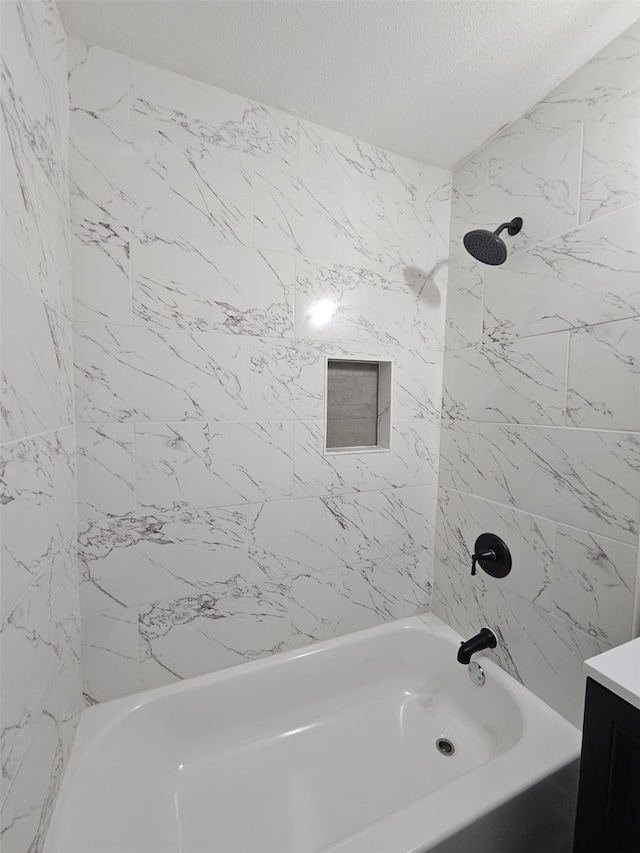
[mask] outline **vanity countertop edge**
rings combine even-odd
[[[640,637],[586,660],[584,664],[584,669],[587,675],[635,707],[640,710]]]

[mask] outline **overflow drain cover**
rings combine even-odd
[[[440,753],[446,756],[450,756],[454,754],[455,750],[455,746],[451,741],[445,738],[439,738],[436,742],[436,747]]]

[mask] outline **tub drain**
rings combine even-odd
[[[450,756],[454,754],[455,750],[454,744],[449,740],[445,738],[441,738],[436,741],[436,747],[440,753],[446,756]]]

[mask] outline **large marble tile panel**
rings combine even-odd
[[[448,296],[448,283],[450,262],[448,258],[440,263],[430,272],[425,273],[419,270],[407,270],[404,277],[407,285],[411,287],[415,295],[413,333],[415,346],[429,350],[442,350],[445,342],[446,328],[446,311]]]
[[[522,253],[512,255],[502,267],[486,268],[484,296],[484,338],[494,341],[555,331],[630,317],[640,313],[640,290],[637,285],[640,269],[640,253],[637,236],[640,225],[640,205],[634,205]]]
[[[488,189],[488,175],[492,146],[488,145],[475,152],[454,170],[452,177],[451,226],[450,238],[452,243],[461,242],[462,237],[474,220],[476,199]]]
[[[486,624],[485,617],[480,608],[481,593],[486,595],[486,586],[483,578],[478,574],[472,579],[467,565],[442,562],[437,552],[434,563],[433,588],[431,610],[439,617],[466,639],[474,635]],[[505,667],[510,674],[515,676],[514,667]],[[492,654],[486,650],[483,654]],[[495,632],[495,628],[490,626]]]
[[[246,420],[248,404],[248,344],[246,339],[235,336],[177,330],[159,330],[136,327],[77,323],[75,345],[76,373],[76,405],[78,422],[212,420]]]
[[[3,6],[3,28],[1,45],[4,64],[3,115],[8,124],[17,123],[16,128],[30,148],[30,153],[40,165],[49,182],[62,194],[65,182],[66,86],[66,45],[58,12],[53,2],[29,3],[11,2]]]
[[[5,791],[9,788],[15,777],[27,746],[32,737],[51,684],[58,671],[60,652],[53,619],[51,594],[52,572],[49,564],[24,594],[2,625],[0,636],[2,641],[1,660],[3,682],[2,703],[2,721],[0,739],[2,759],[2,783]]]
[[[137,691],[140,685],[139,672],[139,655],[138,610],[134,608],[125,608],[104,613],[86,616],[82,620],[82,668],[83,682],[82,687],[85,703],[91,704],[116,698]]]
[[[292,645],[300,646],[372,627],[406,615],[406,605],[403,597],[404,587],[403,574],[391,560],[383,559],[325,571],[302,574],[294,578],[291,585]]]
[[[631,543],[635,542],[638,530],[638,502],[640,498],[640,436],[632,433],[534,427],[481,425],[479,431],[476,493],[491,500],[512,505],[529,512]]]
[[[36,143],[29,135],[31,130],[21,127],[21,121],[29,122],[28,116],[11,116],[11,103],[0,131],[3,155],[0,170],[2,181],[2,268],[20,281],[29,285],[47,305],[70,319],[72,313],[69,238],[69,231],[66,171],[63,186],[59,189],[54,188],[37,156],[49,156],[35,150]]]
[[[433,568],[434,562],[433,553],[426,549],[422,549],[413,553],[397,555],[391,558],[393,564],[397,566],[403,577],[403,596],[407,609],[406,616],[411,616],[424,612],[431,607],[433,592]]]
[[[265,582],[255,585],[248,584],[232,579],[226,583],[217,583],[208,593],[142,608],[139,617],[140,635],[141,683],[144,688],[158,686],[259,658],[287,648],[290,635],[289,586],[283,583]]]
[[[140,173],[144,167],[144,155],[135,145],[135,131],[128,122],[114,119],[102,114],[78,109],[70,111],[69,122],[69,186],[72,220],[95,222],[105,221],[116,222],[125,227],[139,224],[140,215],[135,185],[131,186],[126,175],[127,161],[137,164]]]
[[[383,219],[383,211],[374,204],[370,194],[356,184],[343,184],[339,186],[317,175],[299,176],[297,171],[278,163],[257,159],[254,170],[254,243],[257,247],[286,252],[296,252],[306,257],[321,258],[347,265],[365,267],[380,272],[384,269],[387,226]]]
[[[498,658],[502,665],[515,666],[515,674],[528,688],[577,726],[582,725],[584,698],[584,660],[606,650],[606,645],[559,619],[545,610],[504,589],[496,588],[495,595],[489,595],[487,614],[489,624],[498,628],[501,635],[500,650]]]
[[[374,535],[374,492],[326,496],[257,504],[250,507],[248,515],[248,539],[250,572],[259,572],[267,578],[279,578],[310,570],[321,570],[353,564],[380,557],[383,552]]]
[[[75,108],[105,113],[114,117],[127,119],[129,114],[129,61],[127,57],[75,38],[67,38],[68,82],[70,108]]]
[[[46,834],[62,779],[65,759],[68,754],[68,748],[65,742],[65,722],[57,713],[58,709],[47,704],[40,713],[31,739],[13,784],[7,793],[0,814],[0,838],[3,850],[9,853],[21,853],[28,850],[38,853],[43,849]],[[54,697],[53,690],[50,695],[52,701]]]
[[[424,419],[416,419],[408,422],[409,430],[409,479],[407,485],[412,486],[434,485],[438,483],[440,448],[440,440],[441,422]]]
[[[2,283],[2,345],[1,349],[2,367],[2,440],[6,441],[59,428],[73,422],[72,359],[72,345],[71,324],[66,318],[40,300],[29,287],[4,272]]]
[[[488,657],[495,659],[503,668],[575,725],[581,726],[584,700],[584,660],[605,650],[607,646],[597,639],[582,632],[540,607],[498,585],[488,587],[482,578],[476,577],[472,586],[465,566],[444,567],[437,564],[433,610],[467,638],[485,624],[492,629],[498,640],[498,648],[488,653]]]
[[[385,243],[383,267],[395,273],[410,273],[423,276],[442,287],[442,297],[446,289],[446,266],[448,254],[451,193],[451,183],[450,178],[430,194],[428,199],[420,203],[392,199],[380,194],[374,197],[375,209],[384,226],[383,235]]]
[[[448,238],[450,191],[448,183],[434,190],[428,201],[421,203],[399,200],[361,184],[337,181],[328,173],[300,173],[282,165],[257,159],[254,174],[254,237],[256,246],[287,252],[294,251],[307,257],[326,260],[349,266],[362,267],[385,275],[401,276],[407,271],[430,278],[445,261]]]
[[[432,420],[439,420],[441,408],[443,359],[441,352],[418,349],[411,349],[406,346],[395,351],[393,368],[392,409],[394,419],[417,419],[424,418]]]
[[[159,512],[184,509],[204,508],[293,497],[293,471],[294,447],[293,422],[271,422],[244,423],[183,423],[136,425],[136,493],[139,512]]]
[[[553,136],[582,122],[589,123],[609,104],[614,101],[639,82],[640,74],[638,70],[640,59],[640,32],[636,24],[620,35],[577,71],[569,77],[527,113],[523,133],[531,137],[530,144],[539,144],[543,135]]]
[[[563,425],[568,339],[566,332],[515,341],[509,344],[483,345],[444,353],[444,392],[443,411],[447,417],[481,421]]]
[[[49,3],[7,3],[3,8],[2,54],[3,58],[2,191],[2,266],[20,280],[29,284],[48,304],[67,316],[71,314],[70,297],[67,201],[68,197],[66,143],[66,63],[61,24],[55,6]]]
[[[354,183],[366,186],[375,191],[385,193],[399,200],[415,202],[424,201],[449,180],[449,174],[446,170],[431,166],[304,120],[300,124],[299,155],[301,169],[311,174],[320,172],[329,175],[338,183]]]
[[[56,432],[14,442],[3,446],[0,452],[2,493],[0,504],[2,534],[1,619],[5,619],[28,587],[66,546],[74,534],[75,514],[75,481],[74,432],[72,426]]]
[[[77,470],[78,520],[83,521],[111,517],[134,515],[136,510],[135,481],[134,424],[117,424],[79,424],[76,429],[77,441]]]
[[[172,329],[180,328],[200,331],[283,337],[293,337],[294,288],[294,260],[293,256],[212,241],[210,235],[202,238],[167,238],[148,233],[141,233],[132,241],[132,276],[134,321],[139,324]]]
[[[206,592],[216,583],[237,575],[246,574],[247,562],[246,509],[239,507],[204,511],[97,521],[79,525],[78,556],[81,576],[80,597],[83,616],[125,607]]]
[[[254,222],[256,246],[288,252],[295,251],[307,257],[324,259],[346,265],[366,268],[384,275],[398,275],[407,270],[429,277],[443,261],[446,253],[449,195],[448,187],[442,189],[433,202],[435,210],[420,209],[413,203],[394,200],[355,184],[337,184],[325,175],[298,175],[281,165],[256,161],[254,181],[255,189]]]
[[[215,147],[196,139],[154,130],[111,118],[107,115],[76,110],[70,115],[70,135],[71,201],[74,218],[85,218],[91,221],[114,220],[124,225],[161,233],[219,238],[235,243],[250,244],[252,237],[251,160],[244,155]]]
[[[638,59],[640,48],[640,31],[636,24],[624,32],[539,102],[523,116],[510,124],[485,146],[510,156],[527,156],[556,139],[558,135],[569,131],[582,123],[588,124],[597,119],[603,110],[639,82]]]
[[[636,547],[559,524],[556,538],[554,576],[552,589],[553,613],[576,628],[611,646],[627,642],[633,635],[633,611],[636,576]]]
[[[247,507],[248,572],[257,574],[267,580],[279,580],[308,568],[298,559],[296,546],[297,538],[296,525],[294,514],[298,501],[283,501],[256,504]]]
[[[375,534],[375,493],[336,495],[295,501],[294,514],[294,542],[296,563],[309,568],[328,568],[375,558],[383,553]]]
[[[468,567],[470,577],[471,562],[475,541],[480,534],[488,532],[498,535],[508,545],[513,561],[511,573],[502,579],[484,578],[486,585],[497,584],[548,610],[551,606],[551,590],[553,571],[555,526],[552,521],[450,489],[440,489],[436,543],[436,553],[439,564],[445,567],[455,563]]]
[[[80,643],[80,620],[77,619],[77,641],[67,657],[53,686],[50,700],[53,709],[52,713],[60,722],[61,736],[65,761],[69,757],[74,741],[83,708],[82,693],[82,681]]]
[[[73,220],[71,243],[74,313],[75,322],[107,322],[130,324],[132,316],[132,305],[130,269],[130,234],[128,228],[107,220],[95,221],[83,218]]]
[[[426,549],[433,554],[436,516],[437,485],[387,490],[374,492],[374,531],[377,542],[383,553],[390,556]]]
[[[512,253],[550,239],[575,227],[578,223],[578,211],[580,194],[581,128],[577,126],[523,160],[503,155],[490,158],[487,191],[474,199],[479,208],[479,218],[491,224],[491,230],[516,216],[523,217],[523,227],[518,235],[507,237],[508,249]],[[473,227],[483,227],[478,223]]]
[[[77,541],[75,524],[60,548],[53,558],[51,565],[50,595],[51,607],[51,617],[56,637],[57,654],[62,668],[80,662],[80,613],[78,587],[79,582],[77,562]],[[69,507],[69,511],[73,512],[73,507]]]
[[[439,477],[440,485],[471,493],[475,492],[476,470],[476,458],[478,434],[478,425],[472,422],[443,419],[441,423],[440,442]]]
[[[481,151],[476,153],[455,170],[453,175],[452,192],[450,242],[448,254],[448,271],[445,345],[446,349],[455,349],[479,342],[482,334],[483,284],[484,266],[476,262],[464,249],[463,236],[467,231],[478,227],[478,216],[475,206],[477,197],[484,195],[488,187],[488,156]]]
[[[452,244],[449,260],[449,269],[447,289],[447,306],[445,336],[445,349],[458,349],[482,341],[483,295],[484,272],[480,265],[462,249]]]
[[[250,383],[251,417],[256,420],[267,419],[311,420],[322,419],[324,414],[325,354],[321,345],[309,342],[292,342],[253,338],[250,343]]]
[[[79,656],[72,666],[63,666],[53,681],[37,718],[33,734],[11,787],[6,793],[0,820],[2,849],[11,852],[29,850],[36,853],[42,849],[46,833],[78,723],[80,708]]]
[[[303,497],[398,487],[408,485],[412,470],[410,456],[413,446],[411,441],[418,442],[420,437],[411,435],[410,422],[396,421],[392,430],[391,449],[359,452],[324,453],[325,428],[322,422],[295,422],[295,497]],[[418,451],[424,448],[419,444]]]
[[[407,330],[412,326],[416,297],[413,281],[389,280],[379,274],[366,269],[307,259],[300,256],[297,261],[296,278],[296,338],[310,340],[398,345],[407,341]]]
[[[640,84],[607,107],[597,120],[586,124],[584,130],[584,147],[582,175],[581,221],[585,222],[605,215],[626,206],[640,201]]]
[[[131,118],[139,122],[164,130],[178,130],[210,144],[250,154],[268,155],[286,162],[294,162],[297,154],[298,122],[296,117],[255,102],[236,94],[144,63],[131,61]]]
[[[578,427],[640,430],[640,318],[626,320],[589,327],[571,334],[567,397],[567,422]]]

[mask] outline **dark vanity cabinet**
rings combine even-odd
[[[640,853],[640,710],[589,677],[587,685],[578,799],[573,853]]]

